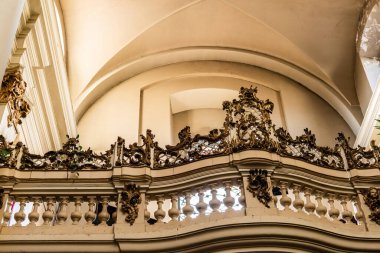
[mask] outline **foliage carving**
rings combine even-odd
[[[268,208],[270,208],[269,203],[272,199],[269,192],[269,186],[267,180],[267,170],[257,169],[251,169],[250,172],[249,180],[249,184],[247,188],[253,195],[253,197],[256,197],[262,204]]]
[[[125,221],[131,225],[133,225],[135,221],[138,216],[138,210],[139,212],[138,205],[142,203],[140,202],[142,201],[140,192],[138,187],[134,184],[129,184],[127,185],[126,185],[125,189],[126,190],[121,193],[121,201],[122,205],[121,208],[123,212],[127,214],[125,218]]]

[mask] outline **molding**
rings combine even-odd
[[[57,86],[61,103],[63,116],[64,116],[67,133],[70,136],[77,136],[77,131],[75,117],[70,95],[69,90],[69,85],[66,67],[61,49],[60,40],[57,21],[55,14],[54,5],[54,1],[41,1],[42,10],[43,10],[46,33],[48,42],[50,46],[50,50],[51,54],[52,62],[56,75],[57,81]]]
[[[378,79],[377,84],[374,91],[368,106],[363,120],[355,141],[354,146],[355,147],[359,145],[365,147],[369,145],[375,130],[376,121],[374,120],[379,117],[380,113],[380,79]]]

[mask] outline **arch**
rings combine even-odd
[[[359,131],[362,116],[359,108],[351,105],[342,93],[315,75],[299,66],[282,59],[267,54],[234,48],[206,47],[191,47],[189,48],[181,48],[160,52],[140,58],[122,65],[106,74],[86,88],[74,103],[74,108],[77,121],[79,121],[88,108],[108,90],[124,81],[137,76],[151,69],[184,62],[215,61],[237,63],[241,63],[266,69],[278,74],[285,76],[299,83],[318,95],[332,106],[344,119],[348,123],[355,134]],[[176,74],[163,73],[161,80],[176,77]]]

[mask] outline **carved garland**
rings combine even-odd
[[[142,203],[140,192],[138,187],[134,184],[129,184],[127,185],[126,185],[125,189],[126,190],[121,193],[121,204],[122,204],[121,208],[123,212],[127,214],[125,218],[125,221],[131,225],[133,225],[135,221],[138,216],[138,210],[139,212],[138,205]]]
[[[258,200],[264,205],[268,208],[270,208],[269,203],[272,199],[269,192],[269,188],[267,180],[267,170],[257,169],[251,169],[250,171],[249,184],[247,188],[253,195],[253,197],[257,197]]]
[[[369,216],[370,220],[377,223],[379,226],[380,224],[380,195],[379,190],[373,187],[372,187],[365,193],[363,193],[365,203],[369,208],[371,210],[371,214]]]
[[[0,91],[0,101],[4,103],[8,103],[9,108],[8,123],[9,128],[13,123],[15,126],[22,123],[22,118],[25,118],[30,111],[30,106],[24,98],[25,90],[26,92],[27,83],[23,80],[22,75],[20,69],[17,69],[14,71],[6,73],[3,79]]]

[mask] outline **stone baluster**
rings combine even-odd
[[[114,223],[118,222],[117,221],[117,219],[118,213],[117,215],[118,211],[117,213],[118,207],[118,203],[116,200],[115,207],[116,205],[116,210],[113,212],[111,216]]]
[[[49,225],[51,221],[52,221],[54,217],[54,213],[53,209],[54,203],[55,202],[54,197],[46,197],[47,207],[45,211],[42,216],[42,217],[44,221],[43,225]]]
[[[12,201],[12,197],[8,196],[6,209],[5,210],[4,215],[3,217],[4,221],[3,225],[7,226],[11,216]]]
[[[217,198],[217,190],[216,185],[212,185],[211,188],[212,199],[209,202],[209,206],[212,208],[213,212],[218,212],[219,209],[221,205],[221,201]]]
[[[355,197],[353,197],[352,202],[353,200],[356,209],[355,218],[358,222],[358,224],[363,224],[363,219],[364,215],[360,206],[357,198]]]
[[[346,222],[346,223],[350,222],[350,221],[352,217],[353,216],[351,211],[349,211],[347,207],[347,203],[349,199],[348,196],[341,196],[341,200],[340,202],[343,208],[342,217]]]
[[[68,203],[68,197],[66,196],[60,198],[59,209],[59,211],[57,215],[58,225],[63,225],[66,221],[68,217],[68,213],[67,209]]]
[[[28,218],[30,222],[29,225],[32,226],[36,226],[37,221],[38,223],[39,217],[38,208],[39,208],[41,200],[39,197],[33,197],[33,208],[31,212],[29,213]]]
[[[198,190],[198,204],[197,202],[196,206],[197,211],[198,209],[199,215],[205,215],[205,211],[207,210],[207,205],[204,201],[204,188],[203,190],[202,188]]]
[[[227,182],[226,184],[225,182],[225,189],[226,195],[224,199],[223,200],[224,205],[228,208],[227,209],[226,211],[230,211],[234,210],[232,208],[235,203],[235,199],[231,196],[231,183]]]
[[[88,196],[88,210],[85,214],[85,216],[84,216],[87,223],[87,225],[93,225],[92,223],[96,217],[95,208],[96,202],[96,198],[94,196],[90,196],[89,198]]]
[[[101,196],[102,210],[98,215],[98,218],[100,222],[100,225],[106,226],[108,224],[106,223],[110,216],[108,212],[107,211],[108,204],[109,200],[109,197],[107,196]]]
[[[186,204],[185,205],[182,209],[183,213],[186,215],[186,219],[190,219],[192,214],[194,213],[194,210],[193,205],[192,207],[190,203],[191,197],[192,197],[190,192],[186,192],[185,195]]]
[[[244,207],[246,207],[246,201],[245,197],[244,186],[242,182],[241,183],[239,189],[240,187],[240,195],[238,199],[238,201],[240,204],[241,205]]]
[[[339,209],[336,208],[334,204],[335,202],[335,195],[333,194],[329,194],[327,195],[328,197],[328,202],[330,206],[330,209],[328,213],[330,217],[331,218],[335,220],[337,220],[339,216],[340,212]]]
[[[303,207],[304,207],[304,202],[300,197],[300,192],[301,186],[296,184],[294,184],[293,187],[293,192],[295,196],[295,200],[293,201],[293,205],[297,210],[297,212],[301,212]]]
[[[165,211],[162,208],[164,201],[165,200],[163,196],[157,196],[157,204],[158,208],[157,209],[154,213],[154,215],[157,220],[157,222],[162,222],[166,215]]]
[[[287,196],[287,191],[288,183],[283,181],[280,182],[280,187],[282,195],[282,197],[280,199],[280,203],[283,207],[284,205],[285,210],[289,210],[289,206],[290,206],[292,201],[290,197]]]
[[[73,212],[71,214],[71,219],[73,223],[71,224],[75,225],[78,225],[80,220],[82,219],[81,204],[81,197],[74,197],[74,204],[75,208]]]
[[[178,221],[178,219],[180,212],[178,208],[178,198],[177,194],[171,194],[171,207],[168,212],[169,217],[171,218],[171,222],[176,221]]]
[[[26,216],[25,212],[24,211],[26,204],[27,199],[25,197],[21,197],[20,199],[19,197],[20,208],[18,212],[14,214],[14,218],[16,221],[15,227],[16,226],[21,226],[21,223],[25,220]]]
[[[318,205],[316,209],[316,213],[321,217],[325,217],[325,216],[327,212],[327,207],[323,205],[322,201],[323,193],[324,192],[318,191],[316,193],[316,200]]]
[[[305,188],[304,194],[306,199],[305,210],[310,214],[314,213],[316,206],[311,200],[311,197],[312,189],[307,187],[308,188]]]
[[[145,203],[144,214],[144,218],[146,221],[150,219],[150,215],[151,215],[147,208],[149,203],[149,196],[146,196]]]

